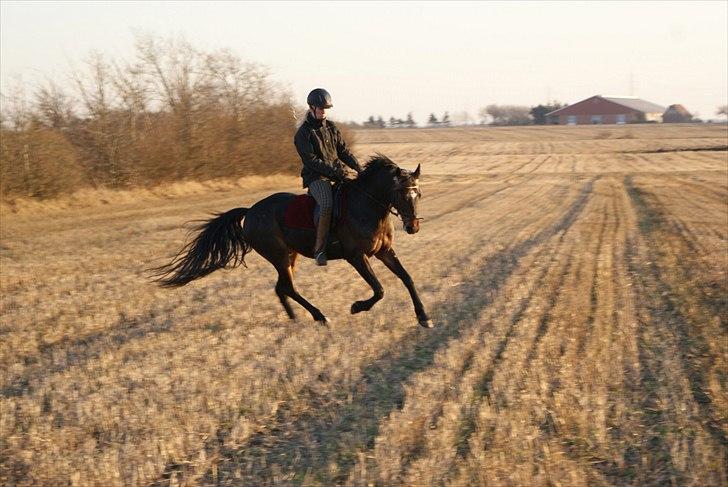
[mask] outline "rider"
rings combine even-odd
[[[327,265],[326,246],[333,207],[331,183],[343,181],[348,176],[344,164],[359,173],[362,169],[356,158],[347,148],[341,133],[334,123],[326,119],[326,110],[333,107],[330,94],[321,87],[311,91],[307,98],[309,109],[305,120],[298,130],[294,138],[294,143],[303,163],[301,174],[304,188],[308,188],[308,192],[316,201],[320,209],[320,214],[314,250],[314,255],[317,265],[322,266]]]

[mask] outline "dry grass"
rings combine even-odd
[[[371,292],[348,265],[336,261],[323,271],[305,260],[297,272],[297,287],[335,321],[325,329],[304,318],[290,323],[273,294],[274,270],[260,257],[250,256],[247,269],[218,273],[176,291],[157,289],[145,279],[144,270],[176,251],[184,240],[183,222],[256,201],[274,190],[300,190],[297,179],[265,179],[69,197],[64,200],[2,207],[0,331],[0,483],[11,485],[244,485],[289,484],[320,485],[726,485],[728,421],[727,309],[728,153],[724,150],[683,150],[726,145],[726,127],[684,126],[565,127],[358,131],[358,153],[381,151],[406,168],[423,162],[423,229],[414,238],[398,231],[396,245],[438,327],[418,329],[405,288],[379,264],[373,264],[388,294],[371,312],[351,317],[348,305]]]

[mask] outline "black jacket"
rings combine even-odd
[[[349,151],[339,130],[333,122],[326,120],[316,120],[312,113],[308,112],[306,119],[298,130],[294,138],[294,143],[303,163],[301,174],[303,181],[303,187],[308,187],[311,182],[317,179],[325,178],[335,182],[343,179],[346,174],[345,164],[358,172],[362,170],[355,156]]]

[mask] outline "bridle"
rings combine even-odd
[[[354,187],[354,189],[360,191],[373,201],[377,203],[381,207],[396,217],[401,219],[402,217],[397,209],[395,208],[393,202],[386,205],[380,201],[378,199],[362,188]],[[404,187],[404,189],[411,190],[419,190],[418,184],[417,185]],[[412,218],[413,222],[415,220],[420,221],[425,219],[417,216],[417,218]]]

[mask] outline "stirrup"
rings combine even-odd
[[[327,264],[327,257],[326,252],[327,251],[323,250],[315,254],[315,258],[317,266],[326,266]]]

